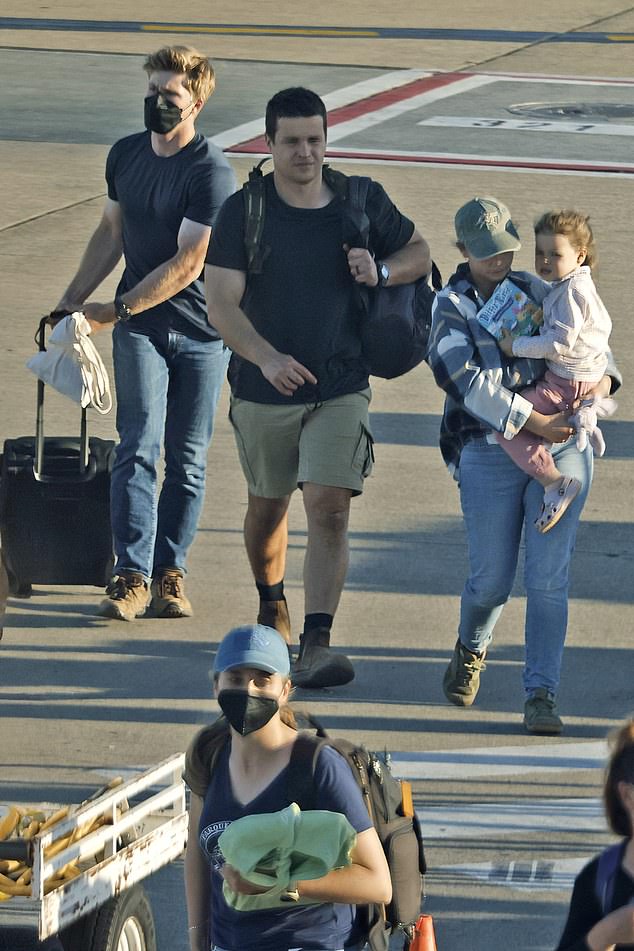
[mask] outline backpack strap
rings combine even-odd
[[[314,785],[314,776],[317,760],[323,747],[329,744],[327,737],[317,736],[304,732],[298,732],[289,761],[288,783],[287,787],[290,799],[298,804],[302,810],[310,810],[318,808]]]
[[[595,882],[595,895],[600,904],[604,917],[612,910],[612,902],[614,894],[616,875],[621,864],[628,840],[623,840],[623,842],[614,844],[603,851],[599,857]]]
[[[230,730],[229,725],[225,717],[221,716],[212,724],[202,728],[194,738],[187,751],[184,772],[184,780],[194,793],[204,798],[219,755],[229,742],[230,738]]]
[[[243,187],[244,215],[244,241],[247,258],[247,275],[262,273],[263,264],[271,249],[262,242],[265,218],[265,183],[262,171],[262,166],[271,156],[266,156],[249,173],[249,180]]]
[[[343,202],[343,240],[352,246],[369,247],[370,221],[366,211],[366,205],[371,179],[366,176],[348,176],[343,173],[333,169],[325,163],[322,170],[323,179],[328,186]]]

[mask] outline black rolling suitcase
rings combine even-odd
[[[106,585],[111,575],[113,564],[113,550],[110,520],[110,477],[114,453],[114,441],[87,436],[86,411],[82,410],[80,435],[76,437],[44,437],[43,426],[44,383],[38,380],[37,398],[36,435],[5,440],[0,468],[0,531],[3,559],[8,571],[12,593],[28,593],[31,584],[60,585]],[[40,349],[44,349],[45,318],[41,323],[38,338]]]

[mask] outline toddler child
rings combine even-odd
[[[513,336],[506,330],[499,344],[505,355],[546,359],[547,369],[544,378],[520,394],[530,401],[538,412],[548,415],[571,409],[574,404],[587,398],[592,403],[592,390],[605,374],[611,321],[592,279],[591,269],[596,259],[595,244],[588,217],[571,210],[544,213],[534,226],[536,272],[553,285],[543,302],[543,322],[536,336]],[[510,440],[496,433],[497,440],[517,465],[544,486],[543,506],[534,526],[542,533],[548,532],[561,518],[580,490],[581,484],[578,479],[564,475],[559,471],[547,446],[530,432],[522,430]],[[580,423],[584,431],[578,447],[585,447],[585,429],[589,430],[592,445],[600,456],[605,447],[596,423],[596,415],[609,415],[616,407],[612,400],[598,400],[593,412],[581,414]]]

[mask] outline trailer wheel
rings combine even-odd
[[[88,951],[92,946],[92,935],[93,937],[96,918],[96,912],[93,911],[82,917],[59,933],[59,937],[64,951]]]
[[[119,896],[110,900],[97,911],[92,942],[85,951],[157,951],[155,928],[151,907],[145,891],[139,884],[125,891]]]

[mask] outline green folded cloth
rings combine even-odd
[[[356,832],[343,814],[322,810],[301,811],[295,802],[277,813],[250,815],[234,821],[219,837],[218,844],[226,862],[237,870],[243,878],[256,885],[267,887],[267,892],[257,895],[243,895],[235,893],[224,881],[223,893],[226,903],[236,910],[249,911],[280,906],[286,904],[280,900],[291,884],[297,881],[321,878],[331,870],[351,864],[350,853],[356,842]]]

